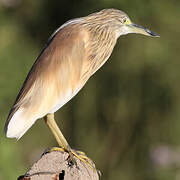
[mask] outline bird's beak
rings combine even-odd
[[[153,32],[148,29],[143,27],[143,26],[138,25],[134,23],[131,23],[126,25],[128,28],[129,33],[133,33],[142,34],[147,36],[160,37],[159,35]]]

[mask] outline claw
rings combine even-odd
[[[69,166],[77,165],[75,166],[78,167],[77,164],[76,160],[75,158],[79,159],[82,162],[86,164],[88,164],[89,167],[94,170],[97,171],[97,170],[93,164],[92,160],[90,160],[84,152],[80,151],[78,151],[71,149],[69,151],[63,148],[59,147],[55,147],[51,148],[48,152],[57,151],[63,152],[67,152],[69,154],[68,161]]]
[[[97,171],[93,164],[93,162],[88,158],[84,152],[80,151],[78,151],[72,150],[72,153],[74,156],[75,157],[80,160],[80,161],[86,163],[84,164],[88,164],[89,167],[94,170]]]
[[[54,147],[50,149],[49,152],[58,151],[62,152],[66,152],[68,151],[63,148],[59,147]]]

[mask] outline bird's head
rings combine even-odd
[[[159,37],[159,35],[142,26],[136,24],[131,21],[127,14],[126,14],[122,11],[115,9],[105,9],[96,13],[90,14],[91,15],[87,16],[87,20],[88,20],[90,24],[100,26],[104,28],[109,28],[116,33],[116,35],[117,39],[119,36],[127,34],[132,33],[142,34],[148,36]]]

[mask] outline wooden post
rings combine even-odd
[[[68,153],[64,152],[57,151],[53,151],[48,153],[43,154],[41,158],[36,162],[35,162],[25,175],[19,177],[18,180],[99,180],[99,176],[97,170],[91,168],[88,164],[83,162],[76,158],[77,165],[75,165],[69,164],[68,159]],[[92,161],[92,165],[95,166],[93,162]]]

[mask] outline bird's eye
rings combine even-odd
[[[124,25],[127,21],[127,18],[123,18],[122,21]]]
[[[132,23],[130,19],[126,17],[125,17],[123,18],[122,19],[122,24],[127,25],[127,24],[131,24]]]

